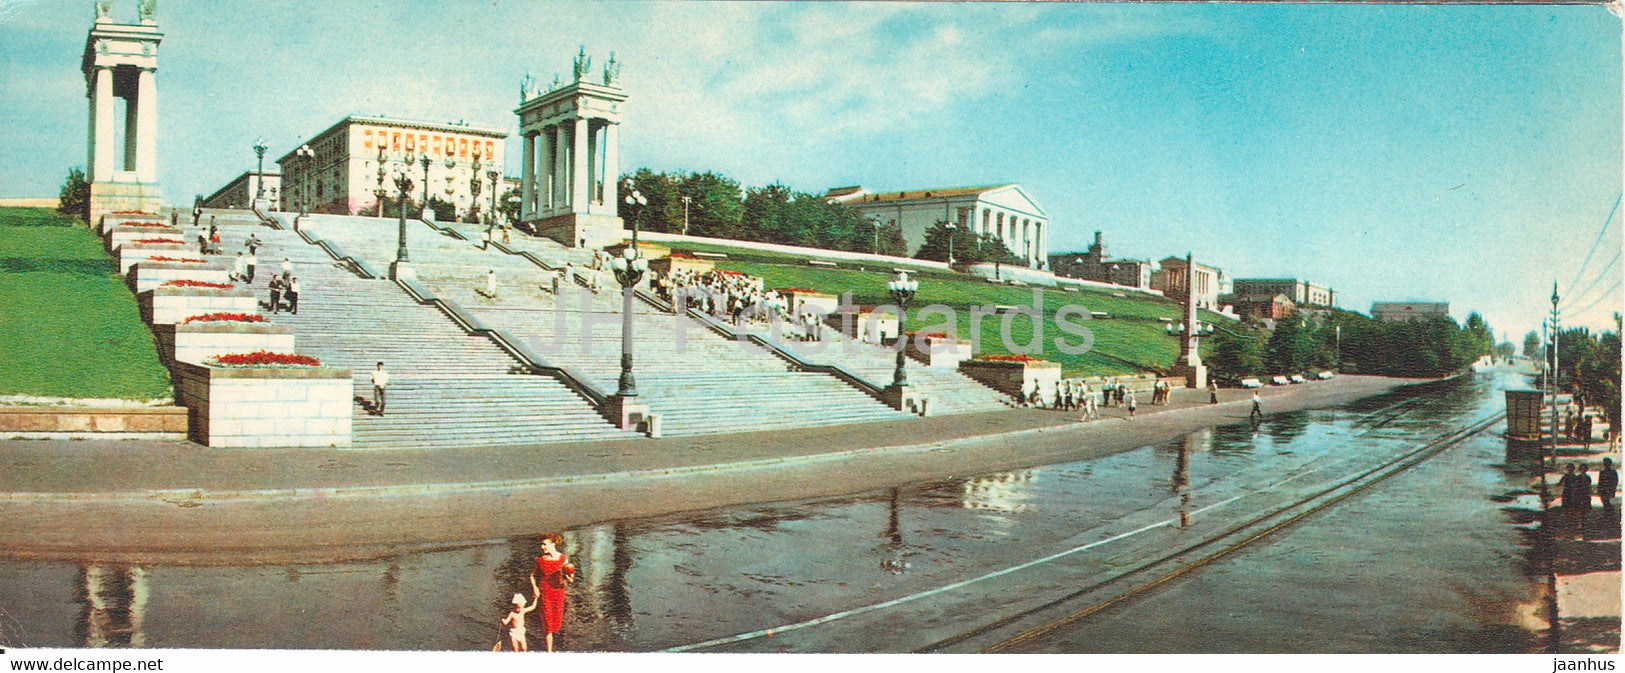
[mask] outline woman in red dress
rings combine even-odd
[[[554,636],[561,628],[566,602],[566,588],[573,581],[576,570],[560,550],[563,544],[562,534],[551,532],[541,536],[543,555],[536,558],[535,567],[531,576],[533,581],[540,579],[540,595],[547,651],[554,652]]]

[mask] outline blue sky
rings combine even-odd
[[[1449,300],[1458,320],[1474,309],[1515,340],[1539,324],[1553,280],[1570,285],[1621,187],[1621,25],[1599,7],[812,3],[266,2],[160,2],[160,175],[171,200],[212,191],[251,166],[253,138],[264,136],[276,156],[350,112],[471,123],[514,130],[518,80],[527,72],[544,82],[567,72],[578,45],[586,45],[597,66],[614,50],[630,95],[622,138],[623,168],[720,171],[751,185],[777,181],[808,192],[851,183],[886,189],[1020,182],[1047,208],[1056,224],[1052,250],[1082,248],[1098,228],[1115,256],[1158,258],[1188,251],[1239,276],[1298,276],[1331,284],[1346,307],[1367,311],[1372,300]],[[85,101],[77,62],[92,15],[89,1],[9,0],[0,5],[0,177],[0,196],[53,195],[68,167],[84,163]],[[1620,263],[1573,310],[1612,292],[1574,322],[1601,328],[1620,304]],[[1578,285],[1583,289],[1622,247],[1616,220]],[[135,0],[119,0],[119,16],[133,15]]]

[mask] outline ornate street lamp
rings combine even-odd
[[[691,196],[685,195],[681,197],[684,207],[684,217],[682,234],[686,236],[689,230],[689,211],[691,200]]]
[[[387,161],[384,149],[380,146],[377,159],[378,167],[377,178],[378,176],[378,186],[375,192],[378,199],[377,212],[377,217],[381,218],[384,201],[388,193],[384,186],[387,175],[386,162]]]
[[[623,288],[623,307],[621,371],[617,396],[622,398],[623,408],[625,403],[638,395],[633,374],[633,299],[635,288],[642,279],[648,268],[647,261],[639,255],[637,239],[638,227],[638,216],[648,201],[638,190],[634,190],[624,198],[628,208],[632,213],[632,243],[624,249],[621,256],[613,260],[611,264],[616,278]]]
[[[953,248],[955,235],[958,228],[956,224],[950,222],[946,224],[946,228],[949,233],[948,242],[948,257],[947,262],[951,267],[955,262]]]
[[[871,215],[868,220],[873,230],[874,238],[872,248],[872,254],[878,254],[878,232],[881,226],[881,224],[878,218]]]
[[[918,281],[909,279],[907,271],[899,271],[897,278],[887,283],[887,289],[899,309],[897,341],[897,359],[892,388],[900,391],[908,385],[905,367],[905,353],[906,347],[903,326],[906,319],[907,307],[917,291],[919,286]]]
[[[498,199],[500,171],[493,169],[487,171],[486,175],[490,181],[491,185],[491,211],[488,217],[490,224],[498,224]]]
[[[295,152],[295,156],[300,159],[304,169],[302,176],[300,212],[301,217],[308,215],[308,207],[311,196],[309,187],[311,170],[315,152],[307,145],[300,146]]]
[[[258,161],[256,175],[256,200],[263,198],[264,194],[263,173],[263,158],[268,146],[266,142],[262,139],[257,139],[252,147],[257,156]]]
[[[429,211],[429,169],[431,162],[429,154],[425,153],[421,155],[420,162],[424,171],[424,210]]]
[[[391,279],[409,278],[414,275],[410,267],[406,235],[406,212],[405,208],[413,182],[407,173],[407,169],[403,169],[395,176],[395,182],[399,192],[399,207],[398,244],[395,261],[391,265]]]

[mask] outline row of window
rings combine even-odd
[[[387,151],[398,153],[404,151],[409,154],[417,154],[420,148],[432,156],[468,158],[472,152],[473,159],[495,156],[494,141],[454,137],[435,134],[416,134],[409,132],[362,129],[363,150],[371,150],[376,146],[380,152]]]

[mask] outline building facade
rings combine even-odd
[[[1153,265],[1147,260],[1123,259],[1113,260],[1108,257],[1104,248],[1102,232],[1096,231],[1092,245],[1084,253],[1057,253],[1048,256],[1049,269],[1057,275],[1138,288],[1150,288]]]
[[[281,203],[281,175],[273,166],[260,176],[250,169],[200,202],[203,208],[215,208],[245,209],[250,207],[259,192],[259,185],[263,179],[264,185],[264,197],[272,203]]]
[[[1237,293],[1229,301],[1237,313],[1243,317],[1266,321],[1272,321],[1283,317],[1293,312],[1298,305],[1285,294],[1280,292],[1272,294],[1251,294]],[[1241,281],[1237,281],[1238,287]]]
[[[1221,308],[1219,298],[1224,295],[1231,294],[1231,281],[1221,269],[1194,262],[1194,291],[1197,307],[1217,311]],[[1162,260],[1159,269],[1151,274],[1151,288],[1162,291],[1164,295],[1181,303],[1185,302],[1187,262],[1184,258],[1170,256]]]
[[[1329,307],[1335,305],[1335,291],[1327,287],[1297,279],[1265,278],[1253,278],[1249,279],[1235,279],[1234,284],[1234,293],[1239,296],[1259,296],[1282,294],[1289,298],[1298,306],[1314,306]]]
[[[1048,244],[1051,223],[1046,211],[1017,184],[921,190],[880,193],[869,192],[860,186],[837,188],[827,191],[824,198],[853,207],[862,215],[883,225],[900,227],[909,253],[914,254],[924,245],[927,231],[940,222],[950,222],[977,235],[990,235],[999,239],[1031,268],[1042,269],[1048,266]]]
[[[399,196],[392,177],[403,171],[413,180],[411,199],[419,208],[423,205],[425,171],[421,159],[428,157],[428,196],[454,204],[459,219],[488,213],[493,183],[489,174],[495,170],[499,189],[506,133],[497,129],[458,124],[413,121],[379,117],[348,116],[302,143],[312,151],[312,157],[300,157],[296,147],[277,160],[282,176],[282,210],[295,212],[305,206],[311,212],[343,214],[372,214],[378,211],[381,196],[393,202]]]
[[[626,232],[619,214],[619,134],[627,93],[618,85],[619,68],[612,53],[602,72],[599,84],[590,80],[591,61],[583,48],[574,60],[574,80],[532,95],[528,82],[522,86],[520,106],[516,109],[522,141],[520,221],[527,229],[571,247],[599,247],[620,241]]]
[[[155,20],[156,3],[139,3],[136,23],[121,22],[111,18],[112,2],[96,2],[96,19],[87,36],[80,66],[85,79],[88,108],[86,179],[90,184],[88,216],[93,223],[106,213],[124,211],[158,212],[162,200],[157,171],[158,120],[156,83],[157,51],[163,37]]]
[[[1396,322],[1423,319],[1431,317],[1449,317],[1449,302],[1374,302],[1371,309],[1371,317],[1379,321]]]

